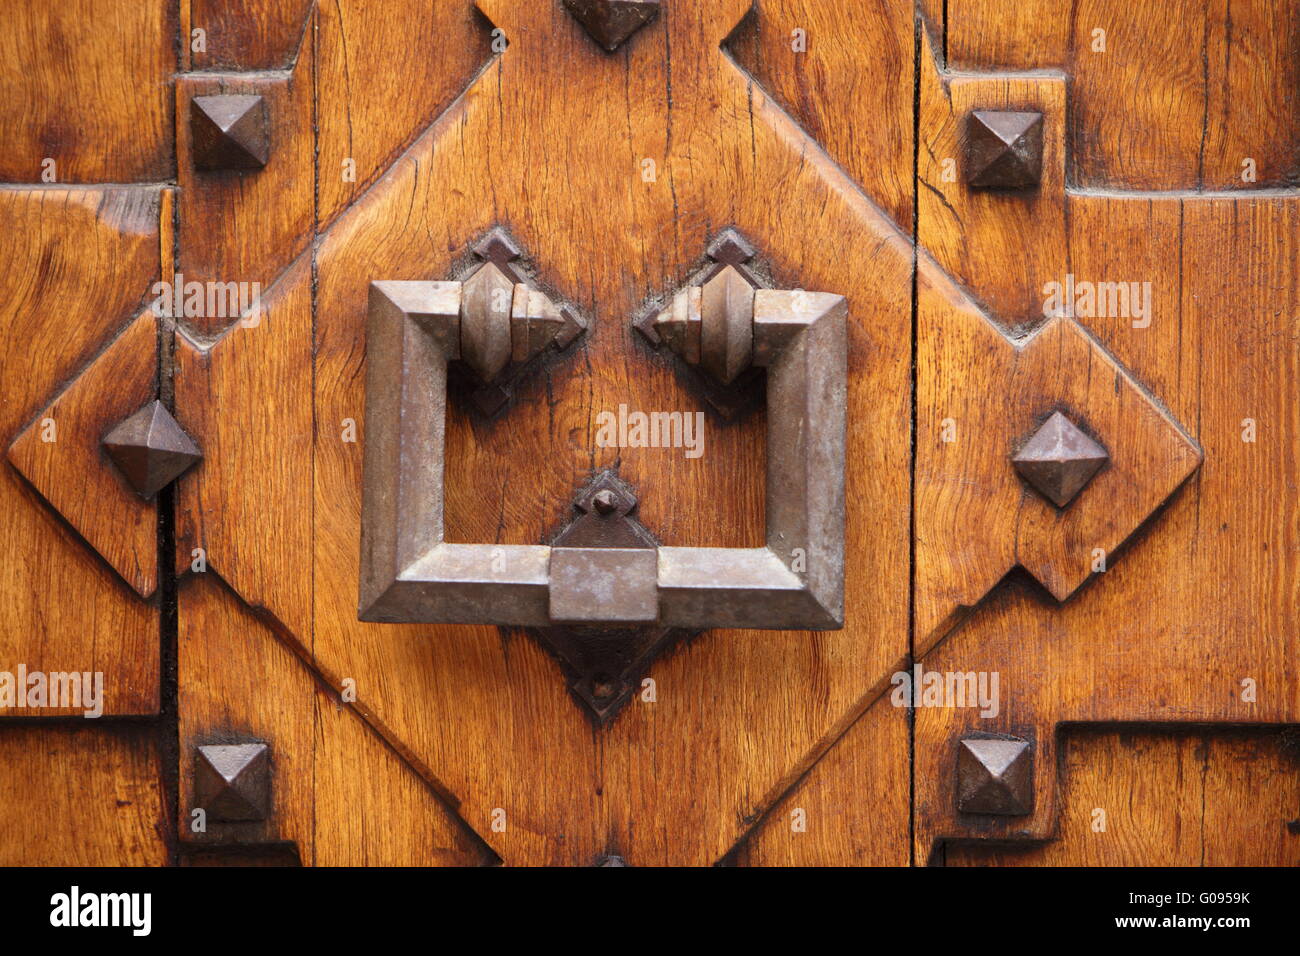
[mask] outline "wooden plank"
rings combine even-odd
[[[0,728],[0,763],[6,770],[0,777],[0,866],[161,866],[169,863],[170,826],[162,807],[161,766],[153,728],[108,726],[89,721],[76,726],[28,726]]]
[[[1300,104],[1293,92],[1300,83],[1300,8],[1267,0],[1184,0],[1156,5],[1110,0],[1029,0],[1010,5],[994,0],[949,0],[949,53],[954,69],[1063,69],[1071,76],[1070,142],[1070,181],[1084,187],[1164,190],[1185,189],[1245,189],[1294,185],[1300,178],[1295,144],[1300,137]],[[1253,160],[1253,181],[1243,181],[1244,160]]]
[[[304,256],[263,299],[263,314],[256,325],[237,324],[208,349],[197,347],[185,334],[177,337],[174,378],[178,421],[205,447],[205,461],[179,482],[176,501],[177,573],[187,574],[198,560],[220,575],[251,605],[263,609],[300,637],[305,653],[310,646],[312,414],[310,396],[312,372],[311,339],[310,261]]]
[[[905,238],[785,115],[717,50],[748,5],[733,1],[704,11],[679,10],[632,38],[625,60],[603,54],[558,5],[483,4],[488,16],[518,42],[323,238],[317,258],[315,661],[332,680],[352,675],[371,720],[387,728],[462,801],[462,815],[508,863],[589,863],[610,851],[640,862],[712,863],[724,856],[790,783],[905,651],[907,499],[903,473],[870,464],[906,458],[908,408],[910,246]],[[849,565],[850,619],[845,631],[822,635],[714,631],[656,667],[657,703],[635,704],[598,740],[569,697],[556,667],[533,642],[485,628],[358,624],[355,615],[361,450],[339,438],[342,420],[363,418],[362,322],[369,280],[447,277],[466,245],[495,222],[506,224],[539,267],[541,282],[594,318],[593,335],[521,388],[509,414],[487,422],[453,400],[448,426],[447,516],[449,540],[537,544],[565,519],[572,496],[595,467],[613,463],[641,492],[641,518],[667,544],[738,546],[761,537],[763,422],[752,417],[731,426],[709,419],[706,455],[687,460],[680,449],[595,449],[594,416],[617,407],[695,411],[700,397],[682,389],[666,359],[645,353],[629,323],[650,296],[666,294],[686,278],[713,231],[732,223],[759,246],[778,284],[846,293],[853,318],[851,414],[849,549],[865,557]],[[665,97],[666,44],[671,44],[674,97]],[[643,158],[656,161],[655,181],[642,179]],[[491,829],[496,810],[506,811],[506,831]]]
[[[407,763],[334,694],[323,687],[291,646],[211,574],[195,576],[181,591],[179,647],[181,798],[178,828],[201,862],[221,862],[223,848],[249,845],[249,851],[236,851],[228,862],[241,859],[245,852],[267,854],[267,845],[291,843],[304,865],[394,866],[480,865],[492,857]],[[270,745],[272,768],[272,810],[267,820],[235,823],[207,819],[205,832],[193,831],[193,748],[201,743],[260,741]],[[283,865],[286,855],[281,851],[270,860]]]
[[[5,383],[6,400],[0,408],[0,427],[6,447],[28,426],[42,427],[41,411],[129,325],[161,273],[159,222],[171,209],[152,188],[0,189],[0,250],[9,266],[0,277],[0,376]],[[5,597],[8,625],[0,636],[0,668],[12,674],[20,663],[30,671],[99,672],[104,675],[104,714],[149,714],[158,711],[158,608],[146,604],[33,489],[11,465],[5,465],[0,483],[0,517],[25,559],[0,563],[0,591]],[[128,497],[108,460],[99,456],[93,427],[82,436],[83,466],[53,478],[61,501],[126,578],[147,592],[152,591],[157,540],[152,508]],[[132,372],[133,382],[101,404],[110,409],[124,397],[143,399],[153,382],[155,357],[151,317],[137,318],[118,369]],[[103,395],[87,394],[85,413],[97,416]],[[101,492],[87,497],[83,469],[89,470]],[[76,434],[75,420],[66,434],[70,442]]]
[[[905,708],[892,706],[887,695],[879,698],[830,748],[753,829],[726,862],[742,866],[907,866],[910,850],[906,836],[910,808],[902,797],[908,790],[910,777],[907,756],[909,745],[908,716]]]
[[[185,283],[245,283],[249,292],[267,293],[277,278],[305,249],[312,234],[315,212],[315,164],[312,129],[313,82],[310,36],[305,45],[308,55],[299,57],[291,72],[249,76],[237,74],[198,74],[180,77],[176,84],[176,137],[178,161],[180,270]],[[211,171],[195,169],[191,152],[191,98],[215,94],[262,95],[270,129],[270,156],[265,168],[240,171]],[[181,326],[202,337],[212,337],[231,325],[239,315],[207,314],[180,318]]]
[[[913,4],[902,0],[851,0],[831,5],[819,0],[777,0],[756,5],[727,43],[727,49],[772,99],[776,100],[902,229],[911,231],[913,186],[911,163],[914,145],[913,99],[914,41]]]
[[[182,36],[187,39],[183,53],[186,70],[271,70],[288,68],[296,58],[304,34],[310,31],[310,12],[313,6],[312,0],[246,0],[236,5],[220,0],[181,0],[183,22],[187,25]],[[193,33],[202,29],[202,50],[194,50],[198,38]]]
[[[152,595],[158,584],[158,540],[156,503],[143,500],[106,454],[100,442],[113,428],[153,400],[157,393],[157,317],[148,310],[135,319],[38,417],[14,442],[6,457],[42,496],[143,599]]]
[[[97,0],[69,0],[55,4],[35,3],[9,4],[5,12],[6,26],[0,33],[0,60],[6,64],[0,84],[0,125],[7,131],[6,148],[0,160],[0,181],[29,183],[162,182],[173,175],[170,78],[176,67],[177,4],[166,0],[113,4],[110,13]],[[46,178],[45,159],[54,159],[53,179]]]
[[[1297,485],[1293,438],[1297,412],[1287,383],[1297,380],[1295,239],[1300,205],[1294,198],[1218,199],[1071,197],[1071,244],[1083,280],[1150,280],[1153,289],[1151,323],[1137,327],[1129,316],[1089,320],[1117,360],[1128,365],[1138,380],[1160,382],[1159,394],[1202,446],[1205,464],[1178,496],[1140,531],[1120,555],[1108,555],[1106,570],[1063,605],[1017,576],[991,594],[954,634],[924,657],[927,670],[999,672],[1005,700],[996,719],[982,720],[970,712],[925,708],[917,714],[917,859],[924,859],[936,837],[1045,838],[1055,831],[1054,727],[1065,721],[1294,722],[1300,712],[1290,635],[1296,628],[1300,524],[1280,509]],[[953,762],[957,739],[971,731],[1000,731],[1036,740],[1036,807],[1031,817],[984,820],[957,817],[953,801]],[[976,483],[955,516],[978,505],[983,490]],[[932,388],[927,379],[933,342],[922,354],[922,395]],[[1172,246],[1168,230],[1145,229],[1147,223],[1178,223]],[[918,582],[926,579],[918,549]],[[1111,235],[1104,252],[1092,250]]]
[[[1216,730],[1173,733],[1152,728],[1120,730],[1093,729],[1070,732],[1062,755],[1063,793],[1059,839],[1036,848],[996,848],[971,845],[947,847],[942,857],[948,866],[1294,866],[1300,863],[1300,836],[1291,831],[1300,805],[1300,777],[1287,730]]]
[[[940,71],[929,36],[922,38],[919,135],[921,143],[917,158],[918,196],[918,241],[923,251],[1001,323],[1011,328],[1040,322],[1044,314],[1043,275],[1060,276],[1066,272],[1065,173],[1066,82],[1062,76],[1003,77],[951,75]],[[1036,189],[1008,191],[973,190],[967,186],[964,144],[969,113],[975,110],[1037,111],[1043,114],[1042,182]]]
[[[467,2],[410,5],[402,0],[342,0],[318,6],[318,29],[316,119],[319,170],[319,222],[326,225],[380,176],[463,90],[468,82],[493,57],[491,24],[485,22],[475,3]],[[518,149],[522,144],[503,143],[497,148]]]

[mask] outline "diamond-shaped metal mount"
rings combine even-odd
[[[203,170],[227,170],[258,169],[265,166],[270,157],[270,137],[266,104],[262,96],[249,94],[221,94],[195,97],[191,98],[190,121],[193,161],[196,168]]]
[[[102,441],[104,450],[141,497],[149,499],[201,459],[202,455],[198,446],[183,430],[161,402],[155,399],[114,427]]]
[[[264,742],[242,744],[197,746],[195,750],[194,800],[197,807],[205,811],[209,820],[219,822],[240,822],[264,820],[270,813],[271,783],[269,749]]]
[[[1053,413],[1012,459],[1015,468],[1036,490],[1062,508],[1069,504],[1083,488],[1110,459],[1106,451],[1058,411]]]
[[[743,283],[755,290],[765,287],[751,263],[756,254],[754,246],[733,228],[726,228],[716,235],[706,246],[707,262],[669,302],[666,309],[652,303],[633,320],[633,327],[653,346],[667,345],[680,361],[679,371],[724,419],[733,420],[762,402],[764,382],[762,371],[753,363],[752,308]]]
[[[642,676],[654,660],[681,638],[683,631],[652,623],[608,621],[602,624],[560,624],[531,630],[535,637],[559,660],[571,691],[599,727],[608,723],[634,698]],[[657,540],[635,517],[637,498],[632,488],[608,470],[597,473],[574,498],[572,520],[552,541],[552,574],[566,566],[579,569],[585,560],[598,563],[602,553],[613,556],[614,566],[630,579],[637,578],[635,562],[655,562]],[[622,600],[634,600],[635,595],[622,595]]]
[[[563,304],[556,307],[546,295],[532,287],[529,274],[520,261],[524,255],[520,246],[501,226],[494,226],[471,247],[475,257],[483,261],[463,279],[471,291],[480,283],[493,284],[493,276],[502,275],[514,284],[516,294],[510,306],[509,361],[505,366],[492,371],[495,362],[480,362],[487,355],[472,348],[461,357],[466,367],[475,369],[473,379],[456,375],[455,379],[463,385],[474,405],[485,415],[494,415],[508,403],[518,383],[528,372],[529,363],[553,343],[557,351],[563,351],[586,330],[586,323],[570,305]]]
[[[989,738],[967,737],[959,742],[957,773],[958,808],[961,812],[1013,816],[1030,814],[1033,807],[1033,750],[1029,741],[1011,738]]]
[[[965,170],[967,184],[972,188],[1017,190],[1031,188],[1039,184],[1042,174],[1043,152],[1043,113],[1037,112],[976,110],[967,118]]]
[[[651,22],[659,15],[660,0],[564,0],[564,6],[583,26],[592,38],[608,52],[613,52],[635,32]]]
[[[735,266],[727,264],[701,286],[691,287],[675,296],[671,304],[655,320],[656,331],[665,344],[689,364],[698,365],[720,382],[729,385],[752,364],[754,352],[753,314],[755,289]]]

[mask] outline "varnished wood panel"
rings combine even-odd
[[[409,765],[333,693],[326,690],[290,648],[213,575],[196,575],[183,589],[179,643],[181,799],[178,827],[186,844],[219,856],[221,847],[247,845],[254,854],[267,844],[291,844],[304,865],[394,866],[415,865],[482,865],[493,858]],[[272,810],[266,821],[225,824],[208,818],[204,832],[193,831],[193,748],[200,743],[260,741],[270,745],[272,769]]]
[[[137,317],[53,402],[38,413],[39,422],[25,430],[11,446],[7,457],[58,514],[143,598],[153,595],[158,583],[158,538],[156,503],[143,501],[103,450],[101,443],[106,434],[153,399],[157,393],[157,319],[150,310]]]
[[[947,5],[949,59],[956,69],[1064,69],[1071,78],[1070,144],[1072,181],[1083,187],[1147,189],[1243,189],[1300,184],[1300,163],[1295,146],[1300,136],[1300,11],[1294,4],[1259,0],[1181,0],[1156,4],[1106,0],[1025,0],[1011,4],[995,0],[951,0]],[[1243,181],[1243,160],[1254,160],[1254,181]]]
[[[93,421],[103,427],[102,408],[135,409],[121,399],[147,396],[153,384],[156,348],[150,315],[135,317],[170,256],[170,231],[159,229],[170,208],[153,189],[0,188],[0,252],[8,266],[0,276],[0,379],[5,383],[0,422],[6,447],[32,425],[39,443],[43,409],[118,340],[118,372],[107,377],[97,370],[101,388],[118,389],[107,399],[93,387],[81,397],[81,413],[64,421],[66,439],[72,444],[83,424],[79,447],[66,449],[80,462],[48,477],[69,515],[59,516],[7,460],[0,469],[0,516],[13,547],[14,559],[0,562],[0,589],[6,606],[6,625],[0,632],[0,670],[102,672],[105,714],[154,714],[158,706],[158,613],[132,587],[151,593],[156,579],[156,526],[151,508],[136,500],[97,449]],[[114,561],[97,555],[76,525]],[[129,325],[134,330],[125,341],[117,338]],[[57,439],[61,412],[56,412],[53,436]],[[124,386],[121,370],[131,371]]]
[[[179,423],[204,441],[207,459],[178,483],[176,502],[176,571],[184,576],[200,561],[230,584],[250,605],[263,609],[299,635],[310,634],[312,422],[310,402],[311,360],[310,262],[304,257],[264,296],[262,313],[257,325],[236,323],[218,341],[203,349],[183,334],[177,337],[174,383]]]
[[[196,70],[271,70],[288,68],[296,57],[304,32],[308,31],[313,0],[243,0],[235,4],[227,0],[180,0],[183,31],[182,57],[186,68]]]
[[[163,809],[162,770],[154,732],[150,727],[109,727],[88,720],[78,726],[0,727],[0,847],[0,866],[160,866],[169,862],[170,826]]]
[[[264,296],[284,270],[304,253],[312,234],[315,212],[315,162],[312,133],[313,84],[311,55],[300,56],[291,70],[245,77],[238,74],[195,74],[179,78],[176,84],[178,175],[179,268],[186,282],[248,283],[256,284]],[[265,167],[257,170],[196,170],[191,152],[190,102],[194,97],[218,94],[262,95],[269,125],[270,157]],[[186,316],[180,324],[202,338],[217,335],[238,317],[229,315]],[[303,42],[310,55],[312,40],[309,34]]]
[[[917,158],[917,234],[922,256],[930,257],[1000,322],[1014,329],[1042,320],[1044,276],[1061,277],[1066,270],[1065,230],[1066,82],[1062,76],[1005,77],[952,75],[941,71],[928,35],[922,39],[919,136],[921,144]],[[968,115],[974,110],[1034,111],[1043,113],[1042,181],[1036,189],[1012,191],[971,190],[965,183],[964,145]]]
[[[810,0],[675,2],[613,54],[601,51],[557,0],[138,2],[19,4],[0,39],[8,63],[0,123],[12,142],[0,178],[35,183],[49,154],[64,181],[164,183],[147,188],[1,189],[3,431],[9,444],[148,306],[149,284],[177,264],[188,279],[261,282],[266,309],[249,327],[200,317],[165,335],[160,390],[206,455],[175,489],[181,755],[164,767],[151,748],[166,725],[0,728],[0,747],[24,777],[90,787],[92,810],[55,788],[53,820],[88,820],[95,838],[78,849],[57,831],[13,843],[16,862],[168,862],[178,826],[184,863],[584,865],[613,852],[634,864],[924,864],[944,841],[1052,840],[1029,854],[948,847],[948,862],[1295,862],[1276,820],[1296,798],[1275,726],[1300,714],[1297,667],[1296,338],[1296,184],[1296,11],[1260,0],[1186,0],[1161,7],[1104,0],[923,0],[924,37],[910,3]],[[775,285],[845,293],[850,306],[847,627],[827,634],[711,631],[681,645],[651,669],[655,692],[597,731],[570,697],[558,665],[527,635],[485,627],[363,624],[356,619],[367,284],[374,279],[448,279],[464,268],[468,244],[496,224],[520,241],[541,285],[588,319],[588,336],[538,367],[494,418],[453,394],[446,445],[449,539],[534,544],[549,538],[593,469],[615,466],[641,496],[641,519],[665,544],[746,546],[762,539],[765,430],[761,412],[724,423],[668,357],[651,351],[629,324],[686,280],[719,229],[737,227]],[[1045,393],[1095,396],[1128,384],[1205,455],[1200,470],[1146,520],[1120,487],[1082,525],[1127,542],[1080,588],[1077,574],[1002,572],[1036,557],[1034,509],[985,507],[1008,487],[1003,449],[975,449],[970,472],[937,483],[934,422],[955,417],[961,442],[1026,413],[1015,374],[997,361],[1043,320],[1043,285],[1069,274],[1093,281],[1151,281],[1151,323],[1087,315],[1047,336],[1065,367],[1035,380]],[[105,670],[109,713],[158,712],[159,612],[131,589],[130,555],[153,555],[151,516],[118,535],[99,494],[49,470],[62,518],[8,467],[0,513],[24,557],[0,569],[0,592],[17,623],[0,640],[0,664]],[[187,832],[192,743],[241,735],[268,740],[275,755],[275,809],[264,824],[200,836]],[[970,108],[1041,108],[1047,143],[1044,183],[1025,195],[972,194],[960,180],[961,124]],[[958,737],[987,729],[1027,736],[1036,747],[1035,813],[991,823],[955,813],[952,774]],[[272,162],[256,173],[195,174],[188,159],[188,97],[214,91],[263,93],[272,111]],[[888,680],[914,652],[928,669],[999,672],[999,714],[893,706]],[[705,450],[597,448],[594,415],[619,406],[706,413]],[[1200,736],[1061,732],[1061,722],[1213,722]],[[1138,795],[1115,815],[1111,843],[1078,829],[1081,807]],[[12,828],[38,792],[13,779],[0,826]],[[1170,462],[1148,447],[1121,476],[1136,487]],[[953,600],[968,570],[993,588]],[[1150,192],[1255,189],[1237,199]],[[176,821],[161,780],[175,775],[182,794]],[[1137,433],[1127,411],[1106,423],[1121,438]],[[1087,49],[1095,25],[1107,29],[1107,53]],[[1231,812],[1257,791],[1260,816]],[[1257,182],[1240,181],[1244,157],[1257,160]],[[207,51],[190,50],[192,29],[205,29]]]
[[[907,866],[910,857],[906,837],[910,807],[898,795],[908,789],[910,770],[907,754],[909,742],[907,709],[892,706],[887,696],[881,696],[862,714],[753,829],[727,862],[739,866]]]
[[[601,53],[560,7],[491,3],[484,11],[517,41],[386,177],[331,228],[318,251],[317,372],[316,521],[316,657],[325,673],[357,677],[361,701],[462,799],[464,817],[508,863],[588,862],[611,850],[635,863],[710,863],[720,859],[799,774],[804,763],[904,652],[905,576],[903,471],[865,467],[865,462],[906,459],[909,249],[905,238],[717,49],[746,6],[739,2],[665,18],[629,44],[630,67]],[[448,538],[534,544],[564,519],[572,495],[595,465],[615,463],[642,495],[641,517],[667,544],[751,544],[761,534],[762,417],[727,426],[710,421],[707,454],[693,461],[672,450],[595,450],[593,416],[622,402],[641,409],[697,409],[700,399],[679,385],[663,358],[645,353],[629,324],[646,299],[682,282],[712,233],[732,223],[758,245],[780,284],[844,292],[852,313],[850,496],[865,505],[849,525],[850,547],[865,557],[851,566],[849,588],[857,596],[845,631],[818,635],[712,632],[656,667],[657,702],[635,705],[598,739],[571,701],[555,666],[532,642],[485,628],[359,625],[355,620],[356,542],[359,525],[360,449],[339,440],[339,422],[361,418],[363,381],[359,339],[368,279],[445,276],[460,249],[498,220],[524,244],[547,285],[592,316],[592,331],[575,358],[559,361],[523,388],[508,415],[486,423],[457,406],[448,423]],[[527,140],[541,123],[566,133],[536,150],[498,150],[494,144]],[[666,98],[664,49],[673,49],[673,99]],[[431,245],[425,224],[436,221],[455,231]],[[554,87],[537,82],[536,63],[552,64]],[[641,178],[643,157],[657,161],[654,182]],[[500,833],[490,827],[497,808],[512,822]]]
[[[854,0],[832,4],[816,0],[781,0],[756,4],[726,45],[728,50],[764,91],[781,105],[901,228],[910,232],[913,200],[911,161],[913,149],[914,35],[913,4],[902,0]]]
[[[398,0],[340,0],[318,6],[316,117],[319,170],[318,212],[321,225],[332,222],[348,204],[368,189],[465,88],[469,81],[493,57],[493,24],[486,22],[471,1],[414,5]],[[506,151],[525,149],[524,143],[500,143]],[[499,46],[516,38],[498,37]]]
[[[28,183],[103,183],[162,182],[173,174],[170,76],[176,69],[177,4],[171,0],[134,0],[124,3],[107,0],[63,0],[57,3],[7,3],[0,35],[0,60],[7,65],[0,75],[0,127],[6,131],[6,146],[0,159],[0,181]],[[45,159],[54,159],[54,179],[45,178]]]
[[[1300,784],[1293,730],[1228,730],[1169,733],[1153,728],[1121,731],[1095,730],[1070,732],[1062,752],[1063,795],[1058,838],[1040,847],[1011,849],[966,845],[947,847],[942,856],[947,865],[1046,866],[1295,866],[1300,864],[1300,834],[1294,833],[1300,810]]]
[[[1153,301],[1177,306],[1154,314],[1148,328],[1109,318],[1090,322],[1117,360],[1162,389],[1157,394],[1203,449],[1204,464],[1169,505],[1156,514],[1122,552],[1107,557],[1107,569],[1062,605],[1021,577],[994,591],[951,636],[923,659],[929,670],[999,672],[1005,701],[996,720],[981,720],[969,711],[922,710],[916,718],[917,859],[924,858],[935,836],[1048,834],[1055,820],[1054,725],[1061,721],[1295,721],[1300,708],[1293,640],[1300,574],[1295,562],[1300,531],[1294,514],[1277,509],[1296,486],[1294,444],[1296,406],[1288,384],[1298,373],[1295,347],[1297,202],[1277,197],[1250,201],[1071,197],[1077,249],[1099,234],[1123,236],[1096,259],[1079,255],[1080,267],[1152,282],[1153,289],[1178,290]],[[991,821],[957,820],[952,794],[956,739],[971,730],[1033,735],[1038,752],[1035,812],[1031,817]],[[1172,255],[1163,254],[1168,235],[1135,224],[1177,220],[1180,238]],[[939,509],[961,508],[956,498]]]

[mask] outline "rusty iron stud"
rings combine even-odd
[[[660,0],[564,0],[564,6],[580,22],[591,37],[608,52],[613,52],[635,32],[654,20],[658,16]]]
[[[602,857],[594,864],[597,867],[629,867],[629,865],[623,857],[615,854],[610,854]]]
[[[252,742],[240,744],[199,746],[195,748],[194,797],[196,806],[203,809],[210,820],[218,822],[242,822],[264,820],[270,813],[271,783],[269,749],[264,742]]]
[[[961,812],[996,815],[1027,815],[1033,811],[1033,749],[1028,741],[1016,738],[966,737],[959,742],[957,773],[958,808]]]
[[[1047,420],[1012,458],[1015,469],[1037,491],[1062,508],[1071,502],[1083,488],[1109,460],[1107,452],[1057,410]]]
[[[250,170],[265,167],[270,155],[270,138],[266,104],[262,96],[243,94],[204,95],[191,98],[190,121],[193,161],[196,168],[203,170]]]
[[[967,119],[965,145],[965,172],[967,184],[975,189],[1020,190],[1036,187],[1041,179],[1043,155],[1043,114],[1039,112],[1016,111],[976,110]]]
[[[160,401],[154,400],[114,427],[101,441],[105,452],[140,496],[148,500],[202,458],[200,449]]]
[[[598,513],[602,515],[610,515],[617,509],[618,501],[613,492],[608,489],[601,489],[592,499],[593,506]]]

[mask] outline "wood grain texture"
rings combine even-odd
[[[1071,76],[1070,180],[1079,186],[1136,189],[1247,189],[1300,184],[1300,94],[1300,8],[1267,0],[1189,0],[1152,5],[1112,0],[1029,0],[1011,5],[994,0],[950,0],[948,7],[948,56],[956,69],[1063,69]],[[1242,181],[1244,159],[1255,160],[1255,181]],[[1105,52],[1094,52],[1095,30],[1105,30]]]
[[[934,285],[929,268],[921,268],[918,308],[923,329],[917,343],[925,359],[917,406],[915,628],[918,654],[925,652],[1016,565],[1026,570],[1058,601],[1066,600],[1090,577],[1118,561],[1115,551],[1168,499],[1201,463],[1201,452],[1173,419],[1073,319],[1049,319],[1030,336],[1013,344],[951,286]],[[1020,478],[1010,460],[1050,415],[1058,411],[1094,436],[1109,454],[1104,467],[1067,507],[1059,508]]]
[[[852,0],[831,5],[818,0],[781,0],[756,4],[727,43],[727,49],[771,98],[778,102],[901,228],[910,231],[912,223],[913,183],[910,166],[913,151],[914,33],[911,3],[900,0]]]
[[[1179,0],[1165,5],[1055,0],[672,1],[614,54],[603,53],[557,0],[114,2],[18,3],[1,33],[0,128],[10,134],[0,180],[37,181],[43,156],[57,158],[60,181],[145,182],[150,186],[0,189],[0,373],[5,447],[51,407],[83,423],[154,390],[148,286],[175,266],[189,279],[260,282],[266,309],[251,326],[202,315],[164,332],[160,392],[206,455],[175,487],[180,764],[162,767],[154,747],[167,723],[1,728],[0,863],[586,865],[611,852],[635,864],[1296,863],[1294,757],[1280,724],[1300,723],[1300,523],[1295,382],[1300,379],[1298,170],[1300,11],[1261,0]],[[776,286],[844,293],[850,310],[846,628],[827,634],[713,631],[682,643],[650,670],[655,692],[597,731],[570,697],[558,664],[528,635],[488,627],[360,624],[356,617],[368,282],[463,276],[470,243],[498,224],[519,240],[539,285],[588,319],[589,334],[531,371],[504,412],[486,418],[457,386],[449,403],[446,487],[448,540],[532,544],[549,540],[594,469],[613,467],[638,490],[642,521],[667,545],[755,546],[763,537],[763,414],[722,422],[670,356],[649,350],[630,323],[673,293],[699,267],[707,240],[733,226],[759,249],[758,267]],[[0,515],[22,558],[0,563],[1,669],[104,670],[108,714],[159,713],[159,617],[86,542],[97,545],[145,592],[158,537],[151,512],[122,533],[85,427],[77,467],[22,459],[67,521],[11,466],[0,483]],[[1023,489],[1006,459],[1050,402],[1070,405],[1117,459],[1060,514]],[[272,744],[275,802],[267,822],[189,832],[193,744],[243,738]],[[1040,109],[1045,115],[1044,183],[1022,195],[971,193],[961,180],[961,125],[973,108]],[[195,174],[188,155],[188,99],[213,91],[261,93],[271,106],[273,159],[255,174]],[[959,738],[981,730],[1019,735],[1036,747],[1034,814],[984,820],[955,810],[953,774]],[[704,451],[598,448],[595,415],[619,407],[706,413]],[[893,705],[888,680],[917,654],[926,670],[998,673],[998,712]],[[1150,282],[1149,322],[1112,314],[1043,320],[1046,282]],[[1080,571],[1079,556],[1103,541],[1106,571]],[[180,772],[178,819],[161,779]],[[1088,828],[1097,805],[1110,813],[1106,835]],[[207,30],[207,52],[187,48],[193,27]],[[939,442],[942,420],[955,420],[957,446]],[[1107,52],[1089,50],[1094,27],[1107,30]],[[1243,157],[1256,159],[1257,182],[1240,181]],[[1199,448],[1203,466],[1172,491]]]
[[[157,502],[143,500],[101,447],[102,440],[113,428],[157,396],[157,319],[149,309],[134,320],[52,403],[38,413],[37,420],[20,434],[8,451],[8,459],[43,497],[142,598],[152,595],[158,584]]]
[[[4,30],[0,30],[0,60],[7,64],[0,78],[0,127],[8,133],[0,167],[0,182],[44,183],[42,160],[55,159],[56,183],[95,183],[161,182],[170,178],[173,171],[170,75],[176,70],[176,4],[170,0],[140,0],[130,3],[110,3],[103,0],[67,0],[59,3],[13,3],[6,5]]]
[[[905,837],[910,807],[898,797],[908,789],[910,770],[906,756],[909,742],[907,710],[890,705],[888,697],[881,697],[849,728],[752,830],[726,862],[740,866],[906,866],[910,851]]]
[[[236,324],[207,349],[199,348],[184,334],[177,336],[174,377],[178,422],[204,444],[206,460],[179,481],[176,502],[176,571],[185,575],[199,556],[252,606],[262,609],[299,635],[310,634],[312,477],[310,261],[303,256],[282,280],[264,295],[261,320],[255,325]]]
[[[1062,76],[1001,77],[953,75],[940,71],[930,38],[924,35],[921,46],[919,150],[917,156],[918,243],[924,251],[1002,325],[1019,328],[1043,319],[1043,275],[1058,277],[1065,275],[1065,152],[1066,81]],[[966,186],[963,147],[967,118],[973,110],[1037,111],[1043,114],[1042,182],[1036,189],[1008,191],[973,190]]]
[[[316,115],[319,170],[319,221],[322,228],[368,188],[448,106],[493,56],[491,29],[471,1],[413,5],[400,0],[338,0],[318,7]],[[499,144],[498,148],[510,152],[524,148],[522,142]]]
[[[107,727],[91,720],[77,726],[11,727],[0,729],[0,763],[6,770],[0,777],[0,866],[162,866],[169,861],[170,827],[162,806],[161,766],[152,728]]]
[[[292,64],[305,33],[310,32],[313,0],[241,0],[237,4],[226,0],[180,0],[183,34],[189,40],[183,44],[182,55],[186,70],[239,70],[248,71],[285,69]],[[204,30],[202,51],[194,51],[194,30]]]
[[[1300,815],[1300,785],[1293,733],[1281,730],[1220,730],[1174,733],[1135,728],[1118,732],[1104,729],[1071,731],[1062,752],[1063,797],[1059,838],[1036,848],[993,848],[974,845],[948,846],[941,856],[948,866],[1141,866],[1156,863],[1168,866],[1295,866],[1300,863],[1300,836],[1289,827]]]
[[[181,700],[181,799],[178,825],[183,841],[215,851],[219,847],[292,843],[303,865],[392,866],[423,865],[478,865],[492,861],[479,843],[407,764],[332,692],[327,691],[289,647],[212,574],[197,575],[183,588],[179,645]],[[193,830],[193,748],[199,744],[260,741],[271,746],[273,811],[265,821],[223,824],[209,818],[204,833]]]
[[[123,399],[145,398],[155,376],[156,350],[151,316],[135,318],[164,265],[159,222],[170,217],[170,205],[153,189],[0,189],[0,250],[8,266],[0,277],[0,379],[4,380],[5,400],[0,406],[0,426],[6,447],[33,423],[40,427],[42,409],[86,368],[95,369],[97,356],[128,327],[132,330],[117,345],[118,358],[92,372],[101,382],[110,367],[109,394],[82,388],[80,405],[92,419],[120,405],[128,414],[136,409]],[[132,585],[151,593],[156,576],[156,526],[151,508],[129,494],[109,461],[98,454],[96,429],[78,436],[77,423],[88,419],[75,415],[64,423],[68,449],[81,464],[51,475],[46,487],[114,563],[105,563],[72,526],[59,517],[10,463],[5,463],[0,489],[0,517],[20,559],[0,562],[0,592],[4,595],[7,625],[0,634],[0,668],[10,672],[23,663],[29,670],[103,672],[105,714],[151,714],[158,709],[158,610],[142,602]]]

